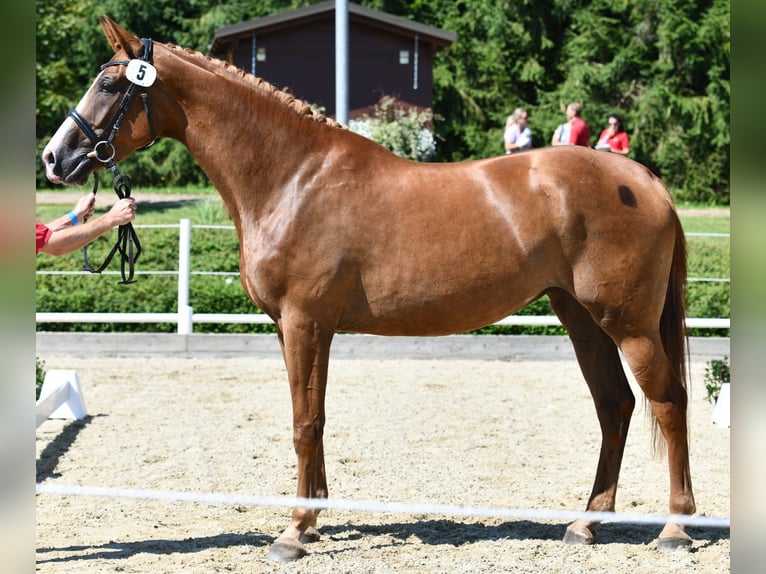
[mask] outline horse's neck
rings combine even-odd
[[[223,198],[235,218],[245,210],[250,211],[264,207],[294,176],[299,163],[306,163],[313,132],[320,129],[333,129],[304,118],[268,93],[258,88],[255,83],[222,70],[207,69],[197,64],[184,61],[178,69],[178,78],[171,84],[178,86],[175,98],[184,116],[179,133],[171,135],[184,143]]]

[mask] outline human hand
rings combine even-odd
[[[95,209],[95,193],[91,193],[79,199],[72,211],[76,214],[77,218],[81,222],[87,221],[93,214]]]
[[[113,205],[108,214],[113,219],[113,225],[123,225],[133,220],[135,217],[137,207],[134,198],[123,198]]]

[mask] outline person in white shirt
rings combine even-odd
[[[551,143],[552,146],[564,145],[568,144],[569,140],[570,126],[569,121],[559,125],[554,132]]]
[[[504,135],[504,143],[506,155],[512,154],[530,149],[532,146],[532,133],[528,126],[528,115],[527,111],[521,108],[517,108],[507,119]]]

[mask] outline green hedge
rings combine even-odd
[[[177,308],[177,275],[141,275],[140,271],[157,271],[178,270],[178,228],[141,228],[136,230],[144,249],[137,264],[137,282],[130,285],[119,285],[119,275],[37,275],[36,298],[37,312],[174,312]],[[249,313],[260,312],[245,294],[238,275],[192,275],[190,279],[190,304],[196,313]],[[191,245],[191,271],[220,272],[238,272],[239,246],[234,229],[208,229],[193,227]],[[209,224],[232,225],[217,197],[190,203],[145,205],[139,209],[139,224],[178,223],[180,218],[190,218],[193,225]],[[729,277],[729,241],[724,238],[688,237],[689,277]],[[730,317],[730,283],[706,283],[690,282],[687,296],[689,317]],[[176,324],[90,323],[39,323],[36,328],[41,331],[139,332],[176,332]],[[76,253],[57,258],[45,255],[37,256],[37,270],[73,271],[82,269],[82,254]],[[244,333],[274,332],[274,325],[223,324],[195,323],[194,332]],[[475,332],[485,334],[565,334],[564,328],[539,326],[489,326]],[[113,243],[115,234],[96,240],[88,250],[92,263],[99,263]],[[553,315],[546,296],[518,313],[532,315]],[[62,206],[38,206],[38,217],[45,222],[62,212]],[[693,329],[691,335],[728,336],[728,331]],[[109,269],[119,271],[119,262],[115,259]],[[691,225],[708,225],[704,219]],[[728,227],[728,218],[717,226]]]

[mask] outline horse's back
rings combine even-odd
[[[623,156],[593,150],[579,146],[562,146],[535,150],[508,157],[495,158],[487,164],[498,180],[506,180],[506,192],[516,197],[521,193],[547,196],[550,207],[619,219],[631,217],[649,221],[667,217],[673,210],[670,196],[660,180],[645,166]],[[521,183],[522,190],[515,188],[516,183]]]

